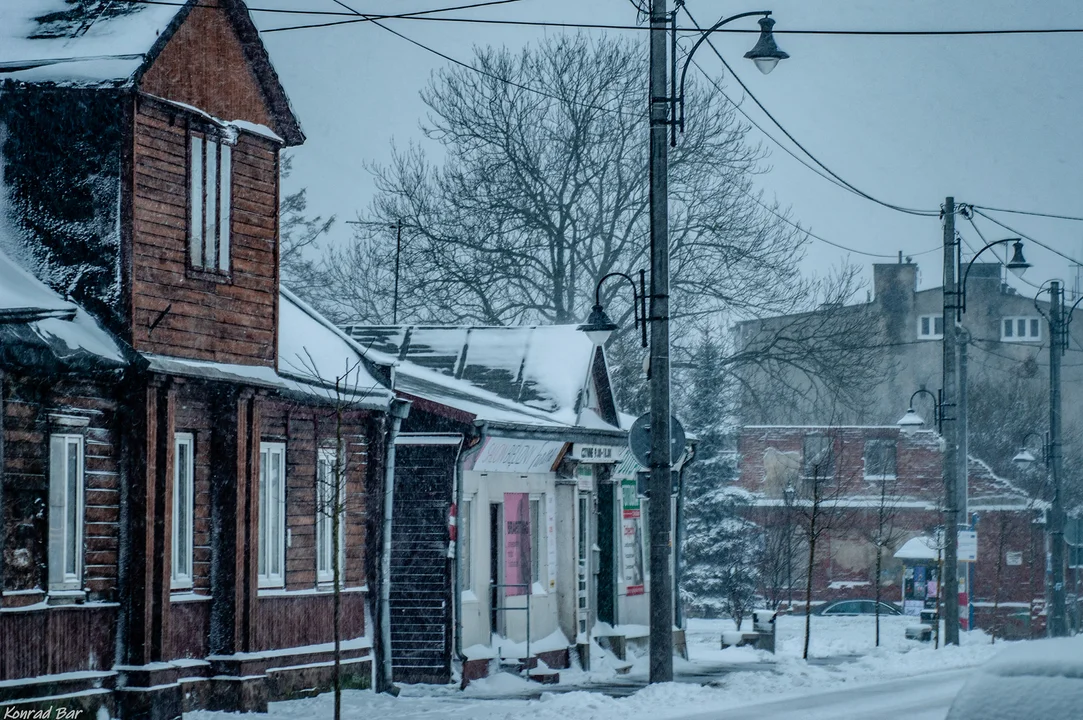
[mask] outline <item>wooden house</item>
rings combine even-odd
[[[243,2],[111,3],[30,0],[0,5],[0,252],[0,277],[22,277],[10,257],[42,279],[32,296],[49,301],[0,310],[0,709],[67,704],[129,718],[175,718],[188,709],[263,710],[268,701],[327,686],[330,672],[334,565],[341,567],[343,657],[348,682],[365,686],[371,674],[364,608],[374,570],[370,525],[377,517],[386,432],[390,370],[368,361],[346,337],[279,285],[279,152],[305,139]],[[342,494],[341,533],[332,533],[334,487]],[[43,304],[52,315],[18,313]]]

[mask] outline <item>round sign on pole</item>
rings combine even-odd
[[[650,448],[651,444],[650,431],[650,413],[645,413],[635,420],[629,432],[629,446],[636,460],[644,467],[650,468]],[[670,464],[676,464],[684,453],[686,442],[686,435],[681,424],[675,417],[670,416]]]

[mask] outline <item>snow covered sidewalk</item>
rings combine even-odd
[[[463,692],[451,687],[406,686],[398,699],[365,691],[346,691],[344,717],[351,720],[379,717],[412,720],[439,718],[566,720],[570,718],[598,720],[626,720],[631,717],[674,718],[705,711],[726,709],[870,684],[980,664],[1002,646],[992,645],[980,631],[964,635],[963,646],[935,649],[930,645],[904,639],[903,632],[912,618],[882,618],[882,646],[875,649],[872,618],[814,618],[809,663],[800,659],[803,617],[780,617],[777,656],[746,648],[719,649],[721,631],[733,627],[728,621],[690,621],[688,629],[690,660],[675,663],[679,682],[642,687],[646,684],[646,658],[635,659],[630,675],[617,676],[600,657],[593,671],[561,670],[561,686],[553,690],[505,673],[473,683]],[[271,704],[270,720],[301,720],[331,717],[332,698],[327,694],[314,699]],[[187,716],[189,720],[228,720],[224,714],[200,712]],[[622,688],[626,691],[615,698],[605,692]]]

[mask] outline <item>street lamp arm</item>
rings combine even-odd
[[[712,32],[733,21],[747,17],[756,16],[770,17],[772,11],[753,11],[742,13],[725,18],[719,21],[702,33],[687,54],[680,77],[679,92],[676,98],[679,106],[679,117],[677,124],[683,134],[685,119],[685,83],[688,70],[695,52],[709,37]]]
[[[1030,266],[1022,260],[1021,249],[1022,242],[1019,237],[1014,237],[991,242],[987,244],[973,256],[967,264],[962,277],[960,304],[960,309],[962,313],[966,313],[966,285],[969,273],[973,265],[980,255],[989,249],[997,245],[1008,243],[1016,243],[1016,255],[1008,264],[1009,269],[1014,269],[1013,266],[1023,269]],[[1020,262],[1016,264],[1016,257]]]
[[[632,288],[633,294],[633,312],[635,323],[641,330],[641,341],[642,347],[647,347],[647,332],[645,278],[645,270],[639,270],[639,289],[631,276],[622,272],[611,272],[603,276],[597,283],[595,293],[595,310],[600,311],[603,307],[600,296],[601,289],[606,280],[615,277],[623,278],[628,281]]]
[[[909,402],[909,411],[912,412],[914,408],[914,401],[919,395],[926,394],[932,399],[934,415],[933,421],[939,432],[941,422],[942,412],[941,406],[942,400],[935,394],[923,386],[916,391],[912,395]]]

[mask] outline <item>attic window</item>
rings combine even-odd
[[[192,268],[219,273],[228,273],[230,269],[230,237],[232,162],[230,145],[222,139],[208,134],[203,135],[192,133],[189,142],[189,220],[188,224],[189,260]]]

